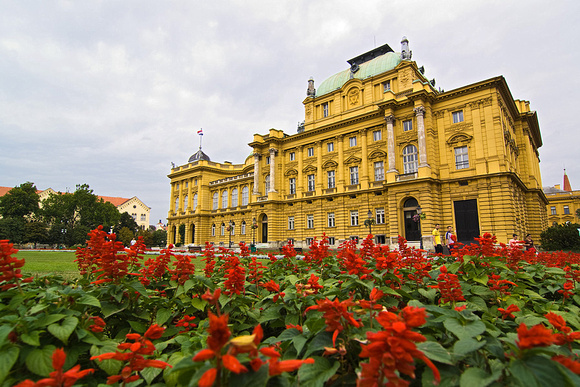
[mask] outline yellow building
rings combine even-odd
[[[548,201],[547,211],[548,221],[550,225],[556,224],[562,224],[567,222],[578,223],[579,221],[577,213],[580,209],[580,190],[572,190],[568,177],[564,171],[564,185],[562,190],[559,184],[552,187],[544,187],[543,189]]]
[[[334,247],[347,238],[365,238],[370,228],[378,243],[394,244],[400,235],[418,245],[421,238],[425,248],[432,248],[431,232],[439,222],[442,232],[449,225],[453,226],[460,241],[469,241],[487,231],[506,242],[515,231],[520,235],[530,232],[535,239],[547,225],[546,198],[542,190],[538,149],[542,144],[537,116],[526,101],[514,100],[504,78],[500,76],[449,91],[437,90],[412,59],[407,39],[403,38],[400,54],[385,45],[349,60],[350,68],[329,77],[316,90],[312,79],[308,80],[307,97],[303,102],[305,117],[296,134],[290,135],[272,128],[267,134],[254,134],[250,155],[243,164],[213,163],[200,149],[186,164],[172,168],[170,209],[168,217],[168,242],[180,242],[179,229],[184,224],[186,244],[202,245],[207,241],[219,244],[257,241],[275,247],[293,239],[295,246],[304,247],[315,237],[326,233]],[[364,224],[369,217],[373,220],[369,227]],[[419,205],[423,215],[416,216]]]

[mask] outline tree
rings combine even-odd
[[[121,213],[118,221],[115,227],[114,228],[114,232],[117,233],[123,228],[125,227],[132,231],[134,235],[138,230],[138,226],[136,222],[130,214],[126,212],[122,212],[124,213]]]
[[[179,245],[183,245],[185,240],[186,227],[185,224],[181,224],[178,229],[180,240]]]
[[[143,241],[147,247],[149,247],[153,246],[153,242],[154,240],[153,235],[153,231],[149,230],[142,230],[140,229],[137,234],[137,237],[143,237]]]
[[[565,224],[557,224],[543,231],[540,236],[540,242],[543,250],[553,251],[557,250],[572,251],[580,251],[580,235],[578,229],[580,226],[579,224],[571,223],[567,223]]]
[[[153,246],[158,246],[162,247],[166,246],[167,242],[167,233],[165,230],[159,229],[160,230],[155,230],[153,233]]]
[[[12,217],[9,217],[0,219],[0,240],[9,240],[14,243],[19,244],[24,242],[25,230],[25,222],[24,218]]]
[[[24,241],[28,243],[34,243],[35,247],[37,243],[45,243],[48,238],[48,227],[46,223],[37,221],[32,221],[34,222],[29,222],[25,223],[24,231],[25,229]]]
[[[117,240],[121,241],[126,246],[130,245],[131,240],[134,238],[134,234],[132,230],[131,231],[128,227],[124,227],[120,229],[120,230],[117,234]]]
[[[5,218],[23,218],[27,216],[35,214],[39,208],[39,196],[35,185],[31,182],[26,182],[17,187],[12,188],[8,193],[0,198],[0,215]]]

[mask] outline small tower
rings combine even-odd
[[[314,87],[314,81],[313,77],[310,77],[310,79],[308,81],[307,96],[310,97],[315,97],[316,91],[316,90]]]
[[[401,59],[404,60],[410,60],[412,56],[412,51],[409,50],[409,42],[408,40],[404,35],[401,42]]]
[[[563,190],[568,192],[572,192],[571,185],[568,177],[566,173],[566,170],[564,168]]]

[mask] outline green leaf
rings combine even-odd
[[[52,324],[66,317],[66,315],[62,314],[48,314],[46,315],[41,316],[43,317],[37,319],[32,325],[33,327],[38,328],[44,328],[51,324]]]
[[[184,292],[188,292],[195,284],[193,280],[189,279],[188,280],[187,279],[183,285]]]
[[[250,372],[239,374],[234,377],[230,377],[228,385],[232,387],[264,387],[267,385],[268,377],[268,366],[263,366],[256,372],[252,372],[250,369]]]
[[[129,300],[125,300],[121,305],[114,303],[107,302],[103,301],[101,304],[101,310],[105,318],[109,317],[114,314],[115,314],[124,310],[128,307],[129,303]]]
[[[111,359],[102,361],[95,359],[93,363],[96,363],[98,367],[104,371],[109,375],[118,374],[123,364],[121,361]],[[97,345],[93,345],[90,350],[91,356],[97,356],[106,353],[116,352],[118,343],[114,341],[110,340],[102,343],[104,344],[97,347]]]
[[[147,325],[139,321],[134,320],[130,320],[129,323],[131,327],[134,331],[144,333],[147,329]]]
[[[20,337],[21,340],[26,344],[33,346],[40,346],[40,339],[39,341],[40,335],[40,331],[36,330],[35,330],[28,333],[23,333]]]
[[[293,344],[296,349],[296,350],[299,355],[302,350],[307,341],[307,338],[302,335],[300,335],[293,338],[292,341]]]
[[[530,298],[535,299],[539,299],[543,300],[546,299],[537,293],[529,289],[525,289],[524,291],[524,295],[528,296]]]
[[[472,338],[464,338],[459,340],[455,343],[453,347],[453,351],[454,355],[463,357],[465,355],[469,353],[477,350],[484,346],[487,343],[484,341],[479,342]]]
[[[47,327],[47,330],[54,336],[60,340],[67,345],[68,339],[77,326],[79,321],[76,317],[71,316],[64,319],[60,324],[58,323],[52,324]]]
[[[284,331],[278,336],[277,341],[282,342],[286,341],[291,340],[295,337],[301,334],[297,329],[287,329]]]
[[[79,304],[94,306],[100,308],[101,304],[99,300],[95,297],[91,295],[87,294],[84,295],[75,301]]]
[[[56,347],[52,345],[48,345],[43,348],[36,348],[29,352],[25,360],[25,363],[28,370],[36,374],[44,377],[48,377],[50,373],[54,370],[52,366],[52,355]]]
[[[13,327],[9,325],[3,325],[1,326],[0,327],[0,347],[3,346],[6,341],[8,336],[13,329]]]
[[[152,367],[148,367],[141,371],[140,372],[140,373],[143,378],[147,383],[147,385],[151,385],[151,383],[163,370],[159,368]]]
[[[167,322],[171,316],[171,311],[166,308],[162,308],[157,311],[156,318],[156,323],[160,326]]]
[[[460,322],[459,320],[451,318],[447,318],[443,323],[446,329],[451,332],[460,339],[473,337],[481,334],[486,331],[486,326],[481,320],[469,321]]]
[[[332,347],[332,333],[324,331],[316,335],[308,345],[306,352],[304,356],[307,357],[314,352],[322,350],[326,347]]]
[[[460,379],[460,387],[471,387],[475,386],[480,387],[485,387],[497,380],[501,374],[501,373],[490,375],[482,369],[475,367],[470,367],[463,372]]]
[[[147,297],[148,295],[147,290],[143,284],[139,281],[135,281],[127,285],[127,288],[131,289],[139,293],[143,296]]]
[[[3,382],[18,358],[19,354],[19,348],[15,346],[11,346],[0,351],[0,386]]]
[[[206,305],[207,305],[207,301],[203,300],[199,298],[195,298],[191,300],[191,306],[199,310],[204,310]]]
[[[428,290],[427,290],[423,288],[419,288],[418,291],[421,295],[428,299],[431,303],[433,303],[437,295],[437,290],[432,288]]]
[[[298,371],[298,379],[299,377],[301,387],[323,387],[326,381],[328,381],[331,377],[335,375],[340,365],[338,361],[317,356],[312,357],[316,361],[312,364],[303,364]]]
[[[425,342],[417,344],[417,348],[423,352],[427,358],[431,360],[446,364],[453,365],[450,353],[440,344],[436,342],[430,341]]]
[[[574,386],[573,382],[567,374],[562,373],[555,362],[543,356],[534,356],[524,359],[515,359],[508,369],[519,384],[526,387],[545,386]]]

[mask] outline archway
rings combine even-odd
[[[174,244],[175,246],[177,239],[177,227],[174,225],[172,228],[172,235],[170,243]]]
[[[263,243],[267,243],[268,241],[268,218],[266,214],[263,214],[262,217],[261,221],[262,225],[261,229],[261,242]]]
[[[408,241],[419,241],[421,237],[420,226],[420,219],[416,221],[414,217],[417,215],[416,209],[418,205],[418,201],[414,198],[410,198],[404,201],[403,209],[405,232],[405,239]]]
[[[195,242],[195,224],[191,224],[190,227],[190,239],[189,243],[194,244]]]

